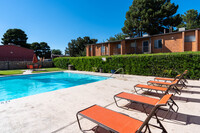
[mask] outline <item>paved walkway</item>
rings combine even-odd
[[[23,74],[32,74],[32,71],[34,70],[24,70]]]
[[[127,92],[131,92],[133,90],[133,86],[139,83],[147,84],[145,83],[149,80],[151,80],[155,77],[141,76],[137,76],[125,75],[124,78],[117,75],[115,78],[93,83],[78,86],[54,91],[35,95],[13,100],[7,103],[0,104],[0,116],[1,120],[0,125],[0,132],[7,133],[20,133],[24,132],[29,133],[51,133],[49,132],[58,133],[80,133],[76,119],[76,113],[81,110],[94,104],[97,104],[110,109],[114,110],[118,112],[124,113],[132,117],[142,120],[146,119],[146,114],[142,113],[138,107],[134,107],[127,110],[122,109],[117,107],[114,103],[113,96],[118,93],[123,91]],[[163,124],[169,133],[179,133],[200,132],[200,81],[189,80],[189,87],[183,91],[182,95],[177,95],[174,97],[175,101],[180,107],[178,114],[173,113],[171,118],[167,117],[166,120],[162,121]],[[91,123],[85,119],[82,119],[81,122],[84,128],[89,128],[93,126],[93,123]],[[110,76],[110,74],[104,74],[88,72],[80,72],[82,73],[99,75],[106,76]],[[152,119],[149,123],[156,124],[155,119]],[[151,127],[155,133],[159,132],[161,131]],[[127,104],[121,101],[120,100],[121,104]],[[155,96],[152,94],[147,94],[150,96]]]

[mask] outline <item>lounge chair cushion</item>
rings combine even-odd
[[[159,80],[171,81],[174,81],[174,79],[168,78],[160,78],[158,77],[154,79]]]
[[[118,94],[115,96],[123,99],[127,99],[132,101],[136,101],[137,102],[151,105],[155,106],[159,101],[159,99],[151,98],[152,97],[147,97],[139,95],[132,94],[124,92]]]
[[[135,119],[130,117],[113,111],[99,106],[98,105],[94,105],[94,106],[88,108],[78,113],[80,114],[87,118],[88,118],[93,121],[99,123],[99,124],[114,130],[114,131],[122,133],[133,133],[137,131],[143,123],[142,121]]]
[[[148,81],[148,83],[158,84],[167,85],[171,85],[177,83],[178,80],[175,80],[175,81],[171,83],[167,82],[154,81]]]
[[[139,84],[134,87],[136,87],[149,89],[161,91],[166,91],[167,89],[168,88],[154,86],[146,85]]]

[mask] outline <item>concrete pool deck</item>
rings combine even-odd
[[[19,133],[23,132],[30,133],[51,133],[49,132],[58,133],[82,133],[79,129],[78,124],[76,120],[76,113],[81,110],[95,104],[100,105],[109,109],[126,114],[130,116],[138,119],[143,121],[147,117],[145,113],[138,111],[140,107],[133,107],[137,109],[130,108],[129,110],[122,109],[117,107],[114,102],[113,97],[116,94],[123,91],[127,92],[131,92],[133,90],[133,86],[139,83],[145,84],[149,80],[153,80],[154,77],[149,76],[145,76],[125,75],[123,78],[119,75],[114,75],[115,78],[83,85],[73,87],[54,91],[35,95],[17,99],[11,101],[6,103],[0,104],[0,132],[5,133]],[[196,80],[189,80],[188,88],[184,89],[181,95],[174,96],[175,102],[179,105],[179,109],[178,113],[173,113],[170,118],[167,117],[162,123],[169,133],[180,133],[199,132],[200,128],[200,81]],[[86,129],[93,126],[93,123],[91,123],[85,119],[82,119],[81,122],[84,129]],[[87,74],[91,74],[103,76],[109,76],[112,74],[106,74],[89,72],[71,71],[67,72],[74,72]],[[152,131],[156,133],[161,131],[151,126]],[[149,123],[156,124],[155,119],[152,119]],[[122,101],[118,101],[122,104],[128,104]],[[153,96],[150,94],[147,96]]]

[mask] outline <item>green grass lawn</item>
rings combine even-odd
[[[35,69],[37,70],[32,72],[32,73],[36,73],[45,72],[58,71],[63,71],[67,69],[55,68],[42,68],[40,69]]]
[[[22,69],[18,70],[2,70],[0,71],[0,75],[9,75],[22,74],[23,72],[24,71],[21,71],[26,69]],[[33,71],[33,73],[50,72],[53,71],[62,71],[66,69],[56,68],[40,68],[42,69],[37,69],[37,71]]]
[[[24,72],[21,70],[1,70],[0,73],[0,75],[11,75],[18,74],[22,74]]]

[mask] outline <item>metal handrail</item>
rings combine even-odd
[[[122,70],[123,78],[124,76],[124,69],[122,68],[117,69],[114,73],[111,73],[113,74],[109,77],[111,77],[115,74],[120,70]]]

